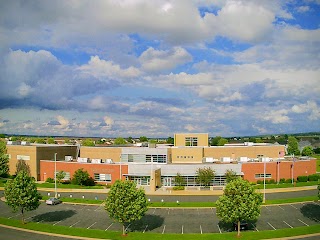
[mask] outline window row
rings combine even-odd
[[[264,178],[264,173],[259,173],[261,174],[255,174],[255,178],[257,179],[258,178]],[[271,178],[272,176],[270,173],[266,173],[265,176],[265,178]]]
[[[94,173],[94,180],[97,181],[111,182],[111,174],[104,174],[98,173]]]
[[[177,156],[177,158],[185,158],[183,159],[189,158],[193,159],[195,157],[193,156]]]

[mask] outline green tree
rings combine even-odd
[[[130,135],[127,140],[128,143],[133,143],[133,139]]]
[[[125,139],[121,137],[119,137],[115,139],[114,142],[115,145],[123,145],[127,143]]]
[[[310,156],[314,154],[313,148],[311,146],[307,146],[305,147],[304,147],[301,154],[303,155],[301,156]]]
[[[105,209],[109,214],[110,218],[111,218],[123,225],[123,236],[125,233],[125,226],[130,223],[137,220],[141,219],[144,215],[147,210],[147,201],[144,190],[140,188],[141,189],[136,189],[136,183],[132,181],[123,181],[117,180],[112,186],[108,194],[105,205]]]
[[[228,140],[224,138],[220,138],[217,144],[218,146],[222,146],[228,143]]]
[[[6,153],[6,146],[5,142],[1,141],[0,142],[0,176],[6,176],[8,174],[9,170],[9,159],[7,154]]]
[[[6,204],[10,206],[13,210],[15,212],[19,210],[21,212],[22,220],[23,225],[25,223],[24,219],[24,215],[25,211],[29,211],[37,209],[40,204],[41,195],[38,193],[34,178],[30,177],[24,170],[18,173],[15,179],[7,181],[5,188],[4,193],[6,200]]]
[[[139,139],[140,142],[148,142],[148,138],[145,136],[141,136]]]
[[[166,141],[167,144],[174,144],[174,138],[170,137],[168,137]]]
[[[25,160],[19,159],[16,164],[16,170],[15,175],[17,175],[20,173],[18,172],[24,171],[29,175],[27,176],[31,176],[30,166],[27,164]]]
[[[93,142],[91,139],[84,139],[82,142],[82,146],[89,146],[90,147],[91,146],[95,146],[94,140]]]
[[[55,142],[54,138],[49,138],[47,141],[48,144],[55,144]]]
[[[215,175],[215,174],[214,170],[209,167],[205,167],[203,168],[198,168],[196,172],[197,178],[196,177],[196,182],[200,184],[200,185],[209,186]]]
[[[288,139],[288,149],[287,147],[288,154],[292,155],[291,154],[299,155],[300,153],[299,149],[298,148],[298,142],[296,138],[292,136],[289,136]]]
[[[42,138],[36,138],[35,142],[39,144],[46,144],[46,141]]]
[[[238,178],[240,177],[238,176],[237,176],[236,172],[235,172],[232,170],[227,170],[225,174],[226,178],[226,182],[228,183]]]
[[[217,137],[211,138],[210,145],[213,146],[218,146],[218,144],[219,140],[223,137],[219,136],[215,136]]]
[[[82,168],[77,170],[76,170],[73,176],[72,181],[73,184],[81,185],[81,186],[86,184],[87,181],[88,183],[89,177],[90,179],[89,173]]]
[[[256,192],[252,185],[247,181],[241,178],[237,178],[226,185],[223,195],[219,197],[218,201],[216,202],[217,216],[223,221],[228,223],[232,223],[236,222],[238,226],[238,236],[240,236],[240,222],[243,221],[253,220],[257,219],[260,215],[260,207],[263,199],[262,194]]]
[[[184,178],[180,173],[176,173],[178,174],[174,177],[174,181],[178,186],[182,186],[185,182]]]
[[[64,138],[65,144],[70,144],[71,143],[69,138],[65,138],[65,140]]]
[[[59,182],[57,183],[61,183],[62,179],[66,176],[66,173],[65,172],[61,170],[62,171],[57,172],[56,175],[56,180]]]

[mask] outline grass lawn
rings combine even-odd
[[[266,184],[266,189],[281,188],[286,188],[293,187],[293,184],[291,183],[282,183],[278,184]],[[308,186],[313,186],[318,184],[318,181],[313,181],[309,182],[297,182],[295,186],[297,187]],[[264,185],[262,184],[260,184],[253,187],[256,189],[263,189],[264,187]]]
[[[57,182],[57,188],[62,188],[67,189],[71,188],[76,189],[102,189],[105,187],[101,186],[83,186],[71,184],[61,184],[63,183],[59,184]],[[36,183],[37,187],[40,188],[54,188],[54,183]]]
[[[202,240],[211,239],[240,239],[236,236],[236,232],[225,233],[221,234],[220,233],[202,234],[162,234],[152,233],[130,232],[126,237],[122,236],[120,232],[108,231],[92,229],[76,228],[70,228],[66,226],[54,226],[50,224],[46,224],[30,222],[26,224],[21,224],[20,220],[10,219],[4,218],[0,218],[0,224],[12,226],[16,227],[44,232],[54,233],[58,234],[95,238],[108,239],[121,240],[119,239],[138,240],[152,239],[157,240],[157,239],[176,240],[189,240],[198,239]],[[241,233],[241,239],[258,239],[279,238],[309,234],[316,233],[320,233],[320,225],[313,225],[313,226],[283,229],[272,231],[262,231],[258,232],[248,231]]]

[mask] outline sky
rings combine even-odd
[[[0,1],[0,133],[30,135],[104,137],[167,137],[177,133],[207,133],[211,136],[243,136],[320,131],[320,0],[180,0],[175,1],[165,0],[94,0],[40,0],[26,1],[25,0]]]

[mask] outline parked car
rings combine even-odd
[[[240,221],[240,230],[247,230],[248,228],[248,222],[243,220],[244,221]],[[238,222],[234,222],[233,225],[234,230],[237,231],[238,229]]]
[[[62,201],[57,198],[52,197],[50,198],[47,200],[46,199],[46,204],[49,205],[55,205],[61,203],[61,202]]]

